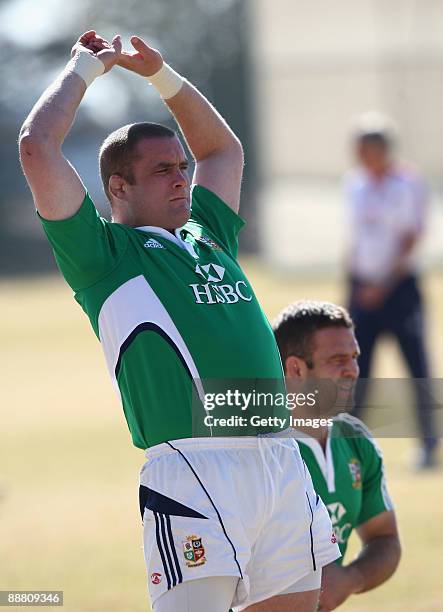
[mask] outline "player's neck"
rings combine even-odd
[[[321,426],[316,428],[309,426],[301,426],[297,425],[297,430],[304,433],[312,438],[316,439],[321,446],[324,452],[325,450],[328,437],[329,430],[327,426]]]

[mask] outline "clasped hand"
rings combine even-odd
[[[96,56],[102,61],[105,66],[105,72],[109,71],[114,65],[118,65],[126,69],[145,77],[149,77],[159,71],[163,64],[163,58],[160,52],[147,44],[140,38],[136,36],[131,36],[131,43],[135,51],[131,52],[123,51],[121,39],[120,35],[116,35],[110,42],[96,33],[93,29],[84,33],[78,40],[72,49],[71,56],[80,51],[86,51]]]

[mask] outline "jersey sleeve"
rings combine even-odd
[[[361,433],[359,438],[355,439],[358,445],[362,469],[362,499],[361,510],[356,523],[357,528],[361,524],[381,513],[393,509],[393,505],[387,489],[383,460],[381,451],[373,438],[365,427],[365,433]]]
[[[194,185],[192,192],[192,205],[191,220],[194,220],[211,233],[215,240],[221,243],[225,250],[229,252],[236,259],[238,252],[238,234],[245,224],[245,221],[238,215],[222,200],[213,192],[199,185]]]
[[[126,250],[128,238],[122,227],[109,222],[101,218],[90,197],[87,193],[80,208],[72,217],[62,220],[46,220],[37,212],[45,233],[52,247],[58,267],[65,279],[74,291],[82,290],[92,285],[108,274],[117,264]]]

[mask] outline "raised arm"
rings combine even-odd
[[[121,51],[121,43],[119,37],[115,38],[110,45],[93,31],[89,31],[79,38],[72,51],[72,58],[63,71],[41,96],[26,119],[20,131],[19,146],[21,164],[31,189],[37,209],[44,218],[51,220],[65,219],[75,214],[79,208],[85,196],[85,189],[78,174],[62,153],[62,144],[70,129],[74,120],[76,111],[86,90],[87,85],[94,77],[107,71],[116,63]]]
[[[191,84],[186,79],[177,94],[167,98],[165,101],[175,118],[196,162],[193,182],[203,186],[214,192],[236,212],[239,210],[241,181],[243,170],[243,151],[241,143],[222,117],[204,96]],[[150,47],[138,37],[132,37],[131,42],[136,52],[131,54],[123,52],[118,64],[147,78],[158,73],[163,66],[163,58],[158,51]]]

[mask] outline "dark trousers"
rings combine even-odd
[[[362,409],[367,389],[366,379],[370,376],[372,358],[376,342],[381,334],[388,333],[396,337],[402,353],[414,382],[417,420],[420,433],[425,447],[432,448],[436,445],[437,440],[434,428],[433,410],[430,401],[429,390],[423,380],[429,378],[429,368],[425,343],[425,331],[422,299],[415,275],[409,275],[401,280],[391,291],[380,306],[372,310],[366,310],[356,303],[355,293],[359,286],[359,282],[355,279],[350,282],[350,297],[349,310],[356,327],[356,336],[360,347],[361,353],[359,360],[361,383],[354,412],[356,416],[361,417]]]

